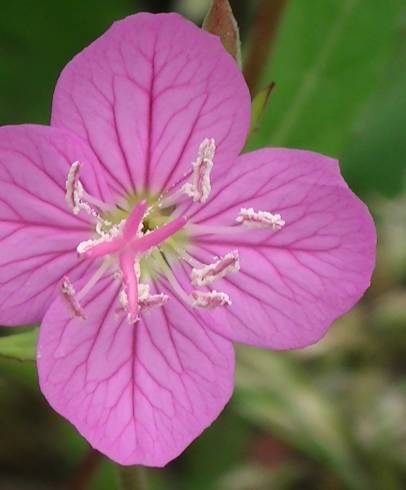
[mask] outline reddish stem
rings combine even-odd
[[[103,459],[103,457],[100,453],[90,447],[87,453],[82,461],[79,465],[75,473],[70,481],[66,485],[66,490],[86,490],[88,489],[93,478]]]
[[[287,4],[287,0],[261,0],[251,30],[251,42],[244,71],[244,75],[252,96],[256,93],[265,68],[269,61],[270,54],[274,43],[283,11]]]

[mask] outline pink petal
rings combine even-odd
[[[37,322],[41,319],[53,296],[56,282],[65,274],[70,273],[77,265],[76,247],[80,241],[89,238],[90,228],[88,220],[74,216],[65,201],[65,183],[70,164],[77,159],[84,163],[83,182],[92,194],[104,198],[102,181],[93,173],[98,163],[88,147],[66,131],[40,126],[23,126],[0,127],[0,324],[9,326]],[[78,274],[90,265],[83,263],[73,275]]]
[[[349,310],[361,297],[369,285],[375,262],[376,236],[374,224],[366,206],[349,190],[339,173],[337,161],[311,152],[275,149],[258,151],[241,156],[233,168],[222,181],[216,182],[216,187],[207,206],[193,217],[193,223],[236,225],[235,220],[241,206],[280,214],[287,224],[279,231],[242,228],[241,234],[227,236],[204,236],[199,239],[195,252],[197,259],[208,261],[215,255],[220,256],[235,248],[240,252],[241,272],[230,275],[215,284],[215,288],[229,293],[233,304],[228,309],[228,324],[223,321],[210,322],[214,330],[233,340],[278,349],[298,348],[315,342],[321,338],[334,320]]]
[[[88,140],[104,167],[111,187],[118,193],[146,189],[158,192],[180,179],[191,168],[191,164],[196,158],[200,143],[206,138],[215,138],[217,146],[216,167],[232,162],[244,144],[250,118],[250,97],[242,75],[233,59],[227,54],[218,38],[202,31],[190,22],[175,14],[149,14],[141,13],[115,23],[108,31],[71,61],[63,71],[56,88],[53,104],[52,125],[65,127]]]
[[[38,366],[41,389],[52,407],[74,424],[80,432],[94,447],[121,464],[140,464],[154,466],[162,466],[175,457],[216,418],[232,394],[234,359],[232,344],[197,322],[186,307],[171,297],[167,307],[155,309],[143,314],[139,323],[130,326],[123,311],[118,310],[118,284],[105,277],[82,302],[88,320],[72,319],[61,299],[54,301],[41,326],[38,350]]]

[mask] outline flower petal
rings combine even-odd
[[[240,157],[233,169],[217,186],[206,208],[195,214],[193,221],[208,225],[229,225],[241,226],[241,232],[223,237],[206,235],[199,238],[195,252],[197,259],[208,261],[214,255],[220,256],[235,248],[239,249],[241,270],[214,284],[216,288],[229,293],[233,305],[227,309],[229,322],[211,322],[214,330],[230,338],[241,342],[280,349],[298,348],[315,342],[321,338],[334,320],[349,310],[360,298],[368,287],[375,262],[376,236],[374,224],[366,206],[349,190],[339,173],[337,161],[311,152],[275,149],[258,151]],[[234,221],[241,207],[280,213],[286,224],[281,230],[262,230],[245,228]]]
[[[191,170],[191,163],[196,159],[199,146],[205,138],[214,138],[217,144],[216,165],[232,163],[244,144],[250,120],[250,97],[243,77],[236,63],[224,49],[217,37],[203,31],[177,14],[151,14],[141,13],[115,23],[108,31],[71,61],[63,71],[56,88],[53,104],[52,125],[67,128],[88,140],[108,174],[111,187],[118,193],[145,190],[159,192],[182,178],[185,172]]]
[[[216,418],[231,395],[233,383],[234,357],[232,344],[195,321],[188,309],[174,299],[169,300],[168,307],[156,308],[142,315],[138,323],[130,326],[123,311],[118,311],[118,284],[106,276],[82,302],[87,320],[71,318],[61,298],[54,301],[41,326],[38,350],[38,366],[41,389],[52,407],[74,424],[80,432],[94,447],[121,464],[140,464],[154,466],[162,466],[175,457]]]
[[[77,264],[76,246],[80,241],[88,238],[90,228],[88,219],[74,216],[67,206],[65,199],[65,183],[70,165],[74,160],[80,160],[85,164],[82,181],[93,194],[102,198],[106,196],[100,176],[96,177],[97,161],[90,150],[74,136],[65,131],[42,126],[23,126],[0,127],[0,324],[9,326],[37,322],[41,319],[52,298],[55,284],[62,276],[75,268]],[[86,268],[89,264],[82,264],[77,273]]]

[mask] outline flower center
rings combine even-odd
[[[85,312],[79,302],[105,274],[110,273],[121,285],[118,302],[127,314],[128,322],[132,324],[138,321],[140,312],[165,305],[170,298],[164,293],[151,293],[149,281],[157,276],[165,276],[175,294],[192,307],[208,309],[232,305],[228,294],[210,288],[213,283],[231,273],[239,272],[240,260],[238,249],[231,251],[224,256],[215,258],[211,264],[204,264],[187,252],[187,247],[196,235],[241,233],[242,228],[264,228],[281,229],[285,224],[280,215],[243,207],[236,218],[236,225],[228,227],[209,227],[190,223],[187,216],[176,216],[177,207],[185,199],[191,199],[197,203],[203,204],[208,200],[211,188],[210,176],[215,156],[215,139],[205,139],[199,147],[197,159],[192,163],[192,169],[182,180],[189,179],[187,183],[178,182],[160,196],[131,196],[126,199],[126,204],[112,209],[86,192],[80,180],[80,162],[74,162],[69,171],[66,183],[66,200],[74,215],[84,211],[95,219],[95,236],[78,244],[77,249],[80,259],[101,261],[101,265],[80,291],[76,292],[68,278],[64,277],[61,284],[61,292],[74,315],[85,318]],[[175,260],[183,260],[190,269],[191,291],[185,291],[179,283],[173,270]]]

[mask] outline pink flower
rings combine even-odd
[[[42,321],[38,349],[38,366],[41,389],[53,408],[72,422],[92,445],[119,463],[162,466],[175,457],[217,417],[232,394],[234,370],[233,341],[277,349],[300,348],[318,341],[336,318],[350,309],[368,287],[375,260],[375,229],[367,208],[346,186],[335,160],[303,150],[265,149],[240,156],[250,121],[250,96],[240,71],[218,39],[176,15],[137,14],[114,24],[105,34],[68,63],[60,78],[54,95],[51,126],[12,126],[0,128],[0,323],[9,326]]]

